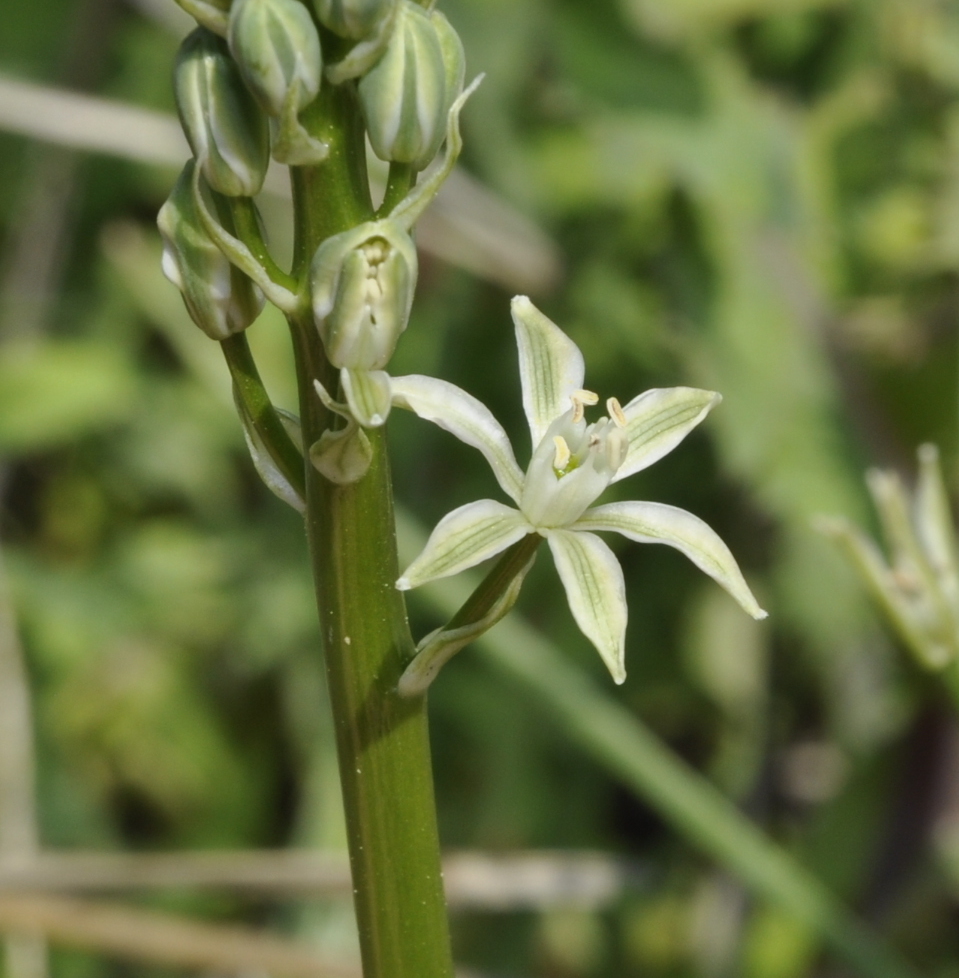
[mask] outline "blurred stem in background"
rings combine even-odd
[[[39,841],[35,796],[35,758],[30,688],[11,599],[3,557],[0,551],[0,858],[26,862],[38,851]],[[43,978],[47,973],[47,955],[45,942],[38,936],[11,936],[5,942],[7,978]]]

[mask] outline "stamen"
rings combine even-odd
[[[569,463],[571,457],[571,453],[568,445],[565,439],[561,436],[555,436],[553,440],[555,445],[554,468],[558,473],[563,473]]]
[[[574,411],[572,419],[574,423],[582,420],[584,416],[584,405],[596,405],[599,401],[599,397],[596,393],[583,389],[574,391],[571,395],[571,399]]]
[[[607,400],[606,404],[610,419],[620,428],[625,429],[627,426],[627,419],[624,413],[621,405],[617,398],[612,397]]]

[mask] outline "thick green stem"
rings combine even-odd
[[[413,653],[403,597],[394,585],[398,575],[391,483],[384,428],[368,431],[374,454],[370,470],[357,484],[336,487],[307,465],[306,521],[335,728],[348,832],[355,902],[365,978],[451,978],[453,971],[442,881],[425,703],[400,699],[396,686]],[[294,169],[293,184],[296,219],[294,274],[301,281],[320,241],[373,216],[365,176],[362,136],[350,86],[327,87],[309,114],[310,131],[331,144],[330,159],[320,167]],[[292,322],[305,445],[317,440],[330,420],[313,388],[314,378],[336,391],[336,372],[324,357],[317,332],[311,322]]]
[[[286,431],[264,387],[244,333],[231,335],[220,343],[230,371],[237,396],[244,410],[277,466],[291,486],[304,498],[305,492],[304,461],[303,456]]]
[[[295,292],[296,283],[292,276],[282,270],[275,261],[264,239],[259,217],[253,199],[244,197],[228,198],[231,213],[237,236],[249,249],[254,256],[266,270],[270,278],[278,285]]]
[[[383,200],[377,212],[378,217],[387,217],[392,210],[406,195],[415,183],[416,173],[410,164],[396,163],[390,163],[387,183]]]

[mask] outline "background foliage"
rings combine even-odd
[[[465,167],[550,234],[563,258],[562,275],[536,298],[586,352],[590,388],[626,399],[645,387],[688,384],[720,390],[726,399],[700,432],[624,491],[684,507],[708,520],[732,547],[772,618],[757,626],[673,551],[622,545],[631,612],[625,687],[616,690],[569,617],[547,559],[529,576],[519,611],[933,976],[959,976],[959,824],[956,731],[943,695],[885,632],[848,568],[810,525],[816,513],[839,513],[871,526],[861,475],[872,463],[912,472],[916,445],[936,441],[955,485],[959,290],[959,3],[932,0],[445,0],[444,9],[463,37],[471,70],[489,73],[465,115]],[[310,584],[299,520],[256,481],[231,409],[226,370],[160,275],[154,219],[173,172],[0,136],[0,526],[35,696],[42,842],[51,847],[123,848],[341,846],[343,835]],[[642,860],[646,885],[603,912],[456,916],[457,957],[494,975],[798,978],[822,968],[817,941],[781,913],[763,905],[577,747],[524,690],[471,650],[454,660],[430,694],[442,836],[448,845],[504,851],[520,847],[599,848]],[[8,0],[0,13],[0,71],[172,112],[169,72],[178,37],[158,15],[171,0]],[[508,290],[431,257],[394,370],[441,374],[485,400],[523,444]],[[481,458],[431,426],[391,418],[398,497],[424,524],[495,488]],[[349,914],[341,908],[267,905],[170,897],[191,912],[269,921],[333,947],[350,945]],[[250,334],[278,401],[294,406],[283,324],[267,313]],[[94,957],[60,954],[58,974],[92,976],[122,970]],[[410,606],[419,635],[440,621],[415,593]]]

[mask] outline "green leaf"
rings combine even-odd
[[[120,422],[131,408],[137,385],[132,367],[116,349],[86,341],[50,341],[40,344],[10,344],[0,349],[0,449],[12,452],[42,449],[74,439],[91,431]]]

